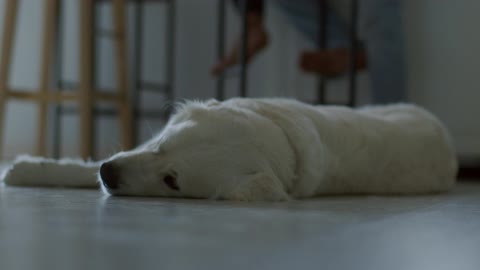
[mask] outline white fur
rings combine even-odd
[[[81,160],[65,159],[57,160],[38,157],[22,156],[18,156],[11,167],[7,169],[3,178],[5,183],[9,185],[26,186],[62,186],[69,187],[90,188],[99,186],[97,174],[100,163],[90,162],[85,162]]]
[[[119,169],[121,182],[117,190],[105,190],[113,195],[132,195],[174,197],[215,198],[237,200],[282,200],[304,198],[327,194],[404,194],[440,192],[449,190],[454,183],[457,170],[457,160],[446,129],[433,115],[417,106],[406,104],[368,107],[355,110],[338,106],[312,106],[288,99],[237,99],[225,101],[188,102],[180,106],[163,131],[148,142],[131,151],[118,153],[109,159]],[[65,162],[57,163],[52,160],[42,161],[40,166],[25,159],[16,162],[6,179],[6,184],[33,185],[94,186],[95,182],[91,175],[98,169],[98,164],[89,164],[83,174],[82,165]],[[180,190],[172,190],[162,181],[164,174],[175,173]]]

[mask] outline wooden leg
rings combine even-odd
[[[7,95],[10,71],[12,51],[12,47],[14,40],[15,33],[16,19],[18,7],[18,0],[6,0],[5,5],[4,22],[3,29],[1,50],[0,57],[0,158],[3,153],[3,138],[5,129],[4,128],[4,123],[6,116],[6,112],[5,107]]]
[[[125,0],[113,0],[112,4],[113,22],[115,37],[114,43],[115,51],[115,55],[116,77],[117,83],[116,87],[119,98],[117,104],[119,116],[119,124],[121,128],[122,136],[122,147],[126,150],[133,148],[133,117],[130,96],[128,92],[128,86],[127,54],[126,23],[126,17]]]
[[[92,157],[93,151],[93,97],[93,74],[92,70],[93,64],[93,35],[92,31],[93,15],[93,0],[80,0],[80,52],[80,79],[79,86],[80,96],[79,100],[80,118],[80,149],[82,158],[86,159]]]
[[[46,155],[47,118],[48,116],[48,100],[47,100],[50,83],[50,78],[52,65],[52,56],[54,40],[56,17],[58,5],[58,0],[44,0],[44,21],[43,44],[41,50],[40,76],[39,81],[40,81],[39,98],[38,129],[37,144],[37,155],[44,156]]]

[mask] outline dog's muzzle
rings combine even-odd
[[[106,162],[101,165],[100,170],[100,174],[102,181],[103,185],[108,189],[117,189],[119,185],[119,176],[118,171],[115,165],[111,162]]]

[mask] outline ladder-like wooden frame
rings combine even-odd
[[[52,54],[55,35],[55,26],[59,0],[44,0],[44,19],[40,67],[40,82],[38,91],[34,92],[21,91],[10,87],[8,83],[11,69],[11,59],[13,48],[19,0],[5,0],[4,23],[0,56],[0,153],[3,153],[3,147],[5,128],[6,101],[10,98],[33,101],[39,106],[36,148],[35,154],[43,156],[47,155],[46,142],[47,135],[48,107],[50,103],[71,101],[79,103],[80,129],[80,153],[82,158],[90,158],[93,154],[93,141],[94,137],[93,114],[94,105],[99,101],[106,102],[113,102],[116,106],[119,116],[119,121],[122,137],[122,145],[125,150],[133,147],[132,109],[128,91],[126,21],[125,0],[112,0],[113,20],[115,35],[114,45],[116,64],[116,92],[109,93],[94,91],[93,78],[93,67],[94,63],[92,23],[93,19],[93,0],[84,0],[78,1],[80,5],[80,52],[79,71],[80,75],[79,90],[75,92],[57,91],[50,90],[50,76],[52,69]]]

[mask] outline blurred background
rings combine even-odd
[[[403,16],[406,45],[407,81],[408,101],[424,106],[443,120],[451,132],[459,155],[467,159],[474,159],[480,156],[480,36],[478,32],[480,1],[472,0],[405,0],[403,4]],[[216,61],[217,10],[218,0],[176,0],[175,5],[175,30],[174,76],[173,87],[175,100],[192,99],[206,99],[214,97],[216,80],[210,73],[210,68]],[[316,46],[290,24],[284,13],[271,1],[266,1],[265,24],[269,32],[271,41],[268,47],[250,63],[248,71],[248,97],[269,97],[276,96],[293,97],[303,100],[311,100],[316,94],[316,76],[302,72],[297,66],[299,52]],[[33,0],[22,0],[19,6],[15,43],[9,85],[23,89],[37,89],[41,46],[43,1]],[[166,57],[165,39],[167,6],[157,1],[145,1],[142,71],[141,77],[147,81],[160,83],[166,79],[165,61]],[[35,146],[37,107],[29,102],[9,100],[7,104],[3,157],[9,160],[20,153],[32,153]],[[79,39],[78,30],[78,0],[64,0],[62,11],[63,44],[62,55],[62,80],[78,81]],[[104,115],[96,121],[97,157],[102,158],[121,149],[117,120]],[[112,41],[106,38],[98,38],[95,44],[98,54],[96,74],[98,88],[112,88],[115,80]],[[62,116],[62,130],[61,156],[79,156],[78,146],[80,130],[76,114]],[[227,0],[227,48],[231,46],[238,36],[240,27],[239,12]],[[367,70],[359,72],[357,80],[358,90],[357,106],[371,103],[370,83]],[[347,85],[346,76],[341,76],[328,82],[330,100],[342,100]],[[140,140],[148,138],[162,127],[165,119],[142,119]],[[97,3],[98,27],[104,29],[111,27],[111,3]],[[134,61],[134,47],[133,4],[128,4],[128,43],[129,61]],[[163,109],[167,101],[160,95],[145,93],[142,97],[144,108]],[[235,76],[227,78],[226,97],[238,96],[238,80]],[[3,17],[5,0],[0,0],[0,13]],[[129,76],[135,73],[130,64]],[[50,145],[53,137],[48,136]]]

